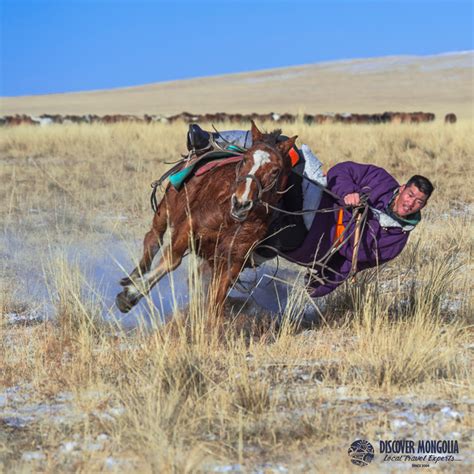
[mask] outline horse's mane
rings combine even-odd
[[[276,129],[271,132],[262,134],[262,138],[261,142],[265,143],[271,146],[273,146],[277,144],[282,131],[281,129]]]

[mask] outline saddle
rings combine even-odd
[[[242,154],[235,151],[229,151],[211,151],[199,157],[192,157],[181,169],[177,170],[169,175],[169,180],[175,189],[179,190],[183,183],[192,176],[201,176],[212,169],[232,163],[238,163],[242,158]]]

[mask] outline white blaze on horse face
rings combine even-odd
[[[261,166],[267,163],[271,162],[269,153],[262,150],[258,150],[253,153],[254,164],[248,174],[253,176]],[[248,199],[252,182],[251,178],[246,178],[246,187],[244,193],[241,198],[241,203],[245,203]]]

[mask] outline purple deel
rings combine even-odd
[[[352,162],[342,162],[333,167],[327,172],[328,189],[342,198],[348,194],[357,192],[367,194],[369,205],[384,212],[393,197],[395,190],[399,188],[398,182],[386,171],[380,167]],[[389,261],[398,256],[408,241],[408,232],[400,227],[382,227],[373,213],[369,210],[367,224],[361,239],[358,255],[357,266],[358,271],[370,268]],[[309,263],[322,259],[335,240],[335,232],[339,207],[342,204],[324,192],[319,209],[335,208],[334,212],[317,214],[303,243],[299,248],[287,254],[290,259],[304,263]],[[323,296],[331,292],[347,279],[351,271],[354,239],[353,235],[331,258],[327,264],[331,270],[324,270],[315,265],[319,275],[325,278],[326,284],[314,280],[311,284],[310,296],[315,297]],[[345,209],[343,221],[346,227],[351,218],[351,212]],[[354,223],[346,231],[346,235],[353,230]]]

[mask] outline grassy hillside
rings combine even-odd
[[[141,86],[98,91],[1,99],[1,113],[5,115],[18,113],[35,114],[96,114],[101,115],[117,113],[144,114],[169,114],[187,111],[195,113],[218,112],[304,112],[313,113],[336,112],[371,113],[387,111],[424,111],[437,113],[438,118],[452,111],[461,118],[473,117],[474,92],[473,87],[473,52],[466,52],[422,57],[400,56],[339,61],[269,70],[151,84]]]

